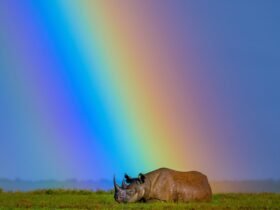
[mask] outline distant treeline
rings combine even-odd
[[[75,189],[92,190],[96,191],[97,190],[109,190],[113,188],[113,186],[112,181],[106,180],[92,181],[94,180],[81,181],[73,179],[69,180],[62,181],[52,180],[30,181],[23,180],[19,179],[12,180],[8,179],[0,179],[0,188],[1,188],[5,191],[28,191],[40,189]]]
[[[262,192],[275,192],[280,193],[280,180],[274,180],[270,179],[272,180],[254,180],[234,181],[212,181],[210,184],[214,193],[219,193],[238,192],[242,192],[246,193],[253,192],[251,193]]]
[[[49,180],[35,181],[28,181],[17,179],[13,180],[7,179],[0,179],[0,187],[5,191],[28,191],[42,189],[70,189],[91,190],[95,191],[100,190],[109,190],[113,188],[113,183],[109,180],[103,180],[95,181],[91,180],[85,181],[81,181],[73,179],[64,181]],[[214,181],[210,182],[212,189],[214,193],[243,192],[275,192],[280,193],[280,180],[276,181],[277,180],[247,180],[245,181]]]

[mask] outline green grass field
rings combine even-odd
[[[100,191],[94,192],[82,190],[36,190],[38,191],[26,192],[0,192],[0,209],[18,209],[22,208],[35,209],[156,209],[154,210],[161,209],[209,209],[218,210],[223,209],[227,210],[232,209],[241,209],[245,210],[254,209],[280,209],[280,194],[271,193],[251,194],[214,194],[212,202],[206,203],[200,203],[196,202],[188,203],[166,203],[162,202],[154,203],[143,203],[121,204],[116,203],[113,198],[113,192],[108,192]]]

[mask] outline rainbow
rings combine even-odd
[[[195,45],[196,40],[195,27],[190,21],[192,13],[188,7],[183,10],[163,7],[156,1],[145,3],[138,1],[91,1],[34,1],[22,2],[8,1],[0,3],[0,40],[1,90],[5,90],[2,110],[5,110],[7,130],[1,133],[7,153],[13,152],[14,157],[1,175],[34,179],[54,178],[59,179],[75,178],[82,179],[90,179],[111,178],[113,174],[121,175],[125,172],[134,175],[161,167],[168,167],[179,170],[200,170],[214,179],[223,178],[232,173],[231,168],[231,156],[224,154],[228,145],[214,140],[226,137],[220,129],[221,122],[229,116],[225,114],[214,117],[220,111],[226,113],[219,103],[219,94],[213,94],[214,88],[201,70],[205,67],[199,56],[199,50]],[[187,26],[179,24],[177,19],[185,18]],[[224,133],[234,132],[224,125]],[[225,172],[220,175],[222,167]]]

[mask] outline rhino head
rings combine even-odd
[[[121,203],[136,202],[142,200],[145,193],[145,179],[146,177],[142,174],[140,173],[138,178],[131,178],[127,175],[125,175],[126,181],[123,180],[121,188],[116,182],[115,177],[114,178],[114,184],[115,192],[114,197],[117,202]]]

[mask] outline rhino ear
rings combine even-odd
[[[125,177],[127,183],[131,183],[132,182],[132,178],[125,173],[124,177]]]
[[[139,179],[141,184],[145,182],[145,177],[146,179],[145,174],[144,176],[141,172],[138,176],[138,180]]]

